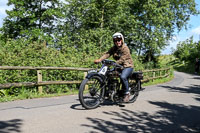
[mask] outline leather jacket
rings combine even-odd
[[[109,58],[112,54],[113,58],[117,61],[115,62],[121,65],[126,68],[129,67],[133,68],[134,67],[132,58],[130,52],[129,48],[124,43],[122,46],[118,48],[117,46],[114,46],[109,49],[109,51],[108,51],[99,59],[103,60]]]

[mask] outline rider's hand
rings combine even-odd
[[[94,59],[94,63],[97,64],[101,62],[101,60],[100,59],[96,59],[95,61]]]

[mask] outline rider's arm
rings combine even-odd
[[[96,60],[94,61],[97,63],[103,61],[103,60],[108,58],[113,54],[114,48],[113,46],[111,49],[110,47],[110,50],[106,52],[103,56]]]
[[[110,56],[111,55],[107,52],[99,59],[102,61],[105,59],[109,58]]]

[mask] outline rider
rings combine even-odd
[[[104,54],[101,58],[95,60],[94,63],[98,63],[108,58],[112,55],[116,62],[117,63],[123,66],[124,68],[120,77],[122,81],[124,90],[125,88],[125,96],[123,100],[124,102],[128,102],[129,100],[130,95],[129,88],[128,78],[131,74],[133,70],[133,61],[131,56],[130,51],[127,45],[125,44],[123,35],[122,34],[117,32],[117,33],[114,34],[113,37],[114,46],[110,48],[110,50]]]

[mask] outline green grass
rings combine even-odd
[[[169,77],[160,79],[154,79],[152,82],[152,80],[148,82],[142,84],[142,86],[147,86],[160,84],[165,83],[171,81],[174,77],[174,75],[170,75]]]
[[[47,94],[45,93],[41,94],[32,92],[28,92],[21,94],[20,94],[17,96],[5,96],[0,98],[0,102],[5,102],[19,100],[29,99],[40,98],[56,97],[60,96],[73,95],[78,94],[78,90],[74,90],[76,89],[73,90],[65,93],[61,93]]]
[[[188,62],[183,62],[185,63],[181,62],[177,62],[174,66],[174,68],[176,71],[183,72],[187,73],[194,74],[195,70],[195,66],[194,63]]]
[[[169,67],[173,66],[176,62],[176,58],[172,55],[163,55],[158,57],[158,62],[160,63],[158,63],[161,68],[168,67]]]

